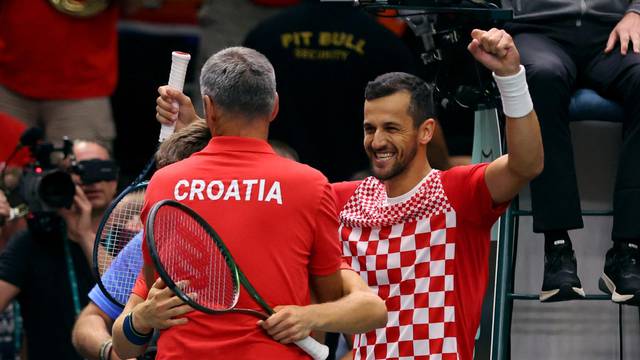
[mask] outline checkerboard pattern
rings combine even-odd
[[[367,177],[355,191],[353,195],[345,205],[340,215],[341,223],[351,227],[363,227],[384,226],[414,221],[420,218],[453,210],[445,194],[440,177],[442,172],[434,169],[429,174],[422,185],[410,199],[399,204],[387,205],[387,197],[384,184],[374,177]]]
[[[386,327],[365,334],[357,335],[354,341],[355,359],[414,359],[445,360],[458,359],[455,316],[454,278],[455,268],[455,241],[448,233],[456,227],[456,216],[443,191],[438,172],[432,172],[421,188],[411,199],[396,205],[384,206],[384,186],[376,180],[366,180],[354,194],[362,205],[355,204],[352,198],[341,214],[342,223],[340,233],[345,257],[352,267],[385,302],[388,310],[388,322]],[[406,214],[415,214],[410,219]],[[384,207],[396,209],[380,209]]]

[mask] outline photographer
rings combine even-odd
[[[73,147],[77,167],[73,167],[73,182],[62,184],[75,189],[66,201],[70,203],[68,209],[60,207],[56,209],[38,204],[47,202],[43,199],[27,201],[32,212],[29,217],[29,229],[15,235],[0,256],[0,310],[4,309],[13,298],[17,298],[21,305],[27,337],[28,354],[30,359],[82,359],[74,350],[70,338],[74,320],[87,301],[86,295],[93,284],[90,269],[93,242],[96,230],[103,212],[116,193],[116,169],[105,148],[93,142],[77,141]],[[34,166],[34,171],[21,179],[23,187],[30,178],[37,178],[39,174],[47,174],[48,169]],[[37,193],[58,196],[64,193],[63,187],[44,190],[40,181]]]

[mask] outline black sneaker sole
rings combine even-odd
[[[599,280],[599,289],[605,293],[611,295],[611,300],[616,303],[621,304],[640,306],[640,290],[634,294],[621,294],[617,293],[615,284],[604,272]]]
[[[582,299],[586,296],[583,288],[577,288],[568,284],[562,286],[558,289],[549,290],[541,291],[539,298],[541,302],[555,302]]]

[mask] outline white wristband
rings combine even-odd
[[[492,74],[500,92],[501,96],[504,114],[511,118],[520,118],[529,114],[533,109],[533,105],[526,80],[526,75],[524,66],[520,65],[520,71],[516,74],[508,76],[499,76],[494,73]]]

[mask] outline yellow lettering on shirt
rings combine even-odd
[[[323,31],[319,32],[303,31],[291,32],[281,34],[281,44],[284,49],[293,49],[292,53],[295,58],[305,60],[319,60],[346,61],[350,54],[357,54],[361,56],[365,55],[366,40],[358,37],[352,33]]]
[[[349,52],[344,50],[325,50],[302,48],[294,49],[294,56],[299,59],[314,60],[339,60],[343,61],[347,59],[349,55]]]
[[[281,34],[281,43],[283,48],[289,48],[292,44],[294,47],[305,46],[311,46],[311,41],[314,34],[309,31],[304,31],[300,32],[295,32],[285,33]]]

